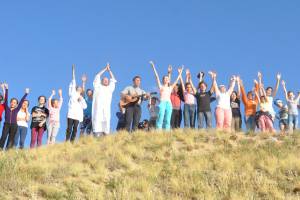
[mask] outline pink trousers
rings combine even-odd
[[[274,132],[273,123],[271,119],[269,117],[265,115],[261,115],[259,118],[259,127],[262,132]]]
[[[231,129],[232,117],[232,113],[231,109],[224,109],[217,107],[215,111],[215,113],[217,129],[222,129],[220,130],[226,129],[224,130],[229,130]]]

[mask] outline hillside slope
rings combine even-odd
[[[2,152],[0,156],[0,199],[300,199],[300,161],[299,157],[300,143],[300,138],[297,134],[275,141],[268,139],[263,136],[245,136],[241,134],[234,137],[228,134],[187,130],[180,130],[170,133],[146,133],[140,132],[132,134],[122,133],[98,139],[87,137],[73,144],[65,143],[33,150]]]

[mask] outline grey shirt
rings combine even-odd
[[[133,96],[138,95],[142,95],[146,94],[146,92],[140,88],[138,87],[131,86],[127,86],[121,93],[123,95],[128,95]],[[143,99],[144,98],[140,98],[140,99],[137,104],[139,104],[140,105]]]

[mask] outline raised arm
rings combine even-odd
[[[48,99],[48,108],[52,108],[52,104],[51,103],[52,99],[55,94],[55,90],[52,90],[52,92],[49,98]]]
[[[275,98],[278,91],[281,78],[281,74],[278,73],[276,77],[276,83],[275,87],[273,91],[273,95],[272,93],[273,98]]]
[[[94,88],[99,87],[101,84],[101,77],[105,72],[108,68],[109,64],[110,63],[108,63],[105,68],[104,68],[98,73],[97,73],[93,82],[93,84]]]
[[[16,109],[16,110],[20,110],[22,106],[22,105],[26,98],[29,93],[29,88],[26,88],[25,90],[25,94],[24,95],[21,99]]]
[[[185,92],[185,86],[182,76],[182,75],[181,73],[180,79],[182,90],[182,92]]]
[[[184,69],[180,68],[178,70],[178,76],[176,80],[171,86],[173,89],[175,86],[178,82],[182,76],[182,72],[183,70]]]
[[[239,78],[238,83],[240,89],[242,100],[244,104],[247,104],[248,101],[246,93],[244,87],[242,79]]]
[[[195,95],[197,91],[197,90],[194,86],[194,85],[192,81],[191,74],[189,69],[186,69],[186,82],[191,84],[193,92],[194,92]]]
[[[172,70],[172,65],[169,65],[168,68],[168,75],[170,83],[171,81],[172,76],[171,78],[172,75],[172,72],[173,68]]]
[[[285,96],[285,97],[288,102],[288,93],[286,88],[286,84],[284,80],[282,80],[282,84]]]
[[[72,68],[72,80],[70,84],[69,85],[69,96],[70,96],[74,93],[76,92],[76,86],[75,71],[75,66],[73,63]]]
[[[81,78],[82,82],[82,88],[83,92],[82,90],[82,95],[85,96],[86,85],[87,79],[87,77],[84,73]]]
[[[2,84],[1,85],[3,97],[4,100],[6,95],[5,92],[5,84],[4,83]]]
[[[230,80],[230,86],[228,90],[228,93],[231,94],[234,90],[236,82],[236,76],[232,76]]]
[[[157,72],[153,61],[150,61],[150,63],[154,72],[157,84],[159,88],[161,88],[161,84],[158,73]]]
[[[238,91],[237,92],[237,98],[240,99],[241,95],[240,81],[240,77],[238,76],[236,79]]]
[[[261,103],[259,95],[257,91],[255,89],[255,95],[257,99],[258,103]]]
[[[214,73],[210,71],[208,73],[211,77],[212,83],[209,91],[210,91],[211,94],[215,93],[214,92]],[[204,73],[202,72],[200,73],[203,73],[203,76],[204,77]],[[202,82],[203,80],[203,79],[202,77]]]
[[[111,79],[116,80],[114,75],[112,71],[111,70],[109,62],[107,65],[107,71],[109,72],[110,76]]]
[[[210,72],[212,73],[213,83],[213,87],[212,87],[216,94],[217,95],[221,94],[220,93],[220,91],[218,87],[217,80],[216,81],[217,74],[214,72]]]
[[[62,89],[59,89],[58,92],[60,98],[59,103],[59,108],[61,108],[63,103]]]

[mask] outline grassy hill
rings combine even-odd
[[[245,136],[241,134],[234,136],[225,133],[203,132],[188,130],[179,130],[171,133],[148,133],[140,132],[132,134],[122,133],[98,139],[87,137],[73,144],[65,143],[33,150],[2,152],[0,156],[0,199],[163,199],[273,199],[300,199],[300,148],[300,138],[297,134],[274,141],[266,136]]]

